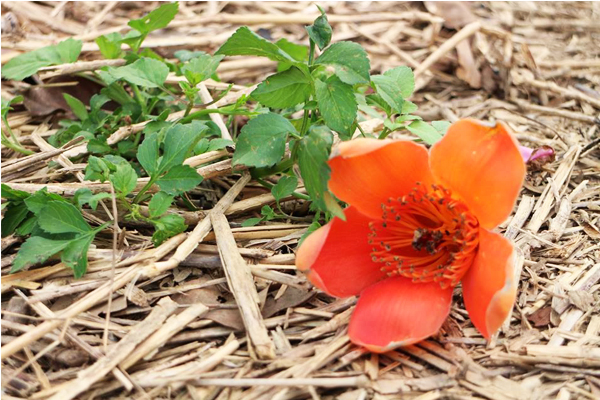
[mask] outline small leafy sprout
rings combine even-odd
[[[56,194],[48,193],[45,188],[33,194],[12,189],[3,183],[1,197],[7,199],[8,204],[5,216],[2,221],[2,237],[15,233],[20,236],[32,235],[22,245],[13,262],[11,272],[15,272],[32,265],[44,262],[53,255],[61,252],[61,261],[74,270],[74,276],[78,278],[84,275],[87,269],[87,255],[88,249],[96,234],[108,226],[110,222],[95,228],[90,227],[84,219],[79,209],[64,198]],[[81,192],[79,198],[85,194]]]
[[[1,100],[1,113],[3,125],[1,135],[1,143],[6,147],[25,155],[29,155],[33,154],[33,152],[23,147],[18,140],[18,139],[10,127],[8,120],[8,112],[12,109],[11,105],[23,101],[23,96],[17,96],[12,99],[7,101],[3,97]],[[10,138],[6,135],[5,130],[9,134]]]

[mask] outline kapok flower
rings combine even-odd
[[[506,319],[516,297],[516,283],[513,276],[513,246],[507,239],[491,230],[507,218],[512,210],[524,179],[525,165],[516,142],[503,124],[490,127],[473,120],[461,120],[452,125],[445,136],[427,152],[425,147],[409,141],[358,139],[341,143],[330,159],[331,174],[329,188],[336,196],[351,205],[344,210],[346,221],[336,218],[307,237],[297,252],[296,264],[314,285],[331,295],[341,297],[360,295],[349,325],[349,336],[353,342],[375,352],[381,352],[420,341],[437,332],[449,314],[454,287],[461,281],[465,306],[475,327],[488,339]]]

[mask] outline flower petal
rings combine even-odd
[[[494,334],[506,319],[515,301],[517,285],[514,279],[514,267],[513,246],[510,241],[500,235],[481,228],[478,253],[473,264],[465,275],[462,280],[463,295],[465,306],[475,327],[488,339]]]
[[[442,289],[439,283],[413,283],[411,279],[400,277],[386,279],[369,287],[362,292],[355,310],[351,318],[349,329],[349,335],[352,342],[365,347],[371,351],[380,353],[388,351],[394,348],[418,342],[434,334],[439,330],[449,313],[453,288]]]
[[[344,210],[346,221],[336,218],[307,237],[299,248],[296,258],[296,265],[299,270],[308,272],[308,279],[316,286],[332,296],[344,297],[356,295],[366,287],[376,282],[387,275],[381,271],[382,264],[373,263],[370,254],[372,250],[368,243],[369,225],[371,219],[363,215],[355,207],[350,207]]]
[[[460,120],[451,126],[444,138],[432,147],[430,155],[431,170],[438,182],[460,197],[476,216],[483,227],[490,229],[504,221],[512,210],[524,179],[526,169],[518,145],[506,126],[500,123],[493,127],[486,126],[476,120]]]
[[[424,147],[409,141],[398,141],[361,138],[341,143],[334,154],[329,163],[332,170],[329,185],[330,190],[340,199],[356,207],[364,214],[378,220],[382,216],[381,204],[385,202],[391,197],[398,197],[409,193],[418,182],[428,185],[432,183],[433,179],[429,168],[427,151]]]

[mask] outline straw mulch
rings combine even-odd
[[[22,238],[2,238],[2,398],[55,399],[343,399],[600,399],[600,133],[600,3],[429,3],[322,3],[334,28],[334,41],[351,40],[361,43],[369,53],[373,72],[409,64],[417,75],[417,90],[412,99],[426,121],[466,118],[506,121],[523,144],[533,147],[548,145],[556,150],[556,161],[530,171],[513,215],[500,228],[516,245],[520,287],[512,316],[490,343],[483,339],[470,322],[457,287],[451,314],[438,335],[423,342],[381,355],[367,353],[348,342],[347,326],[356,298],[336,299],[314,290],[294,267],[294,249],[311,219],[306,202],[290,199],[282,207],[297,218],[242,229],[240,223],[274,200],[270,193],[238,171],[232,174],[231,155],[223,151],[194,160],[207,180],[190,198],[205,198],[206,208],[198,213],[172,209],[185,217],[190,229],[153,249],[148,227],[121,220],[121,236],[113,251],[112,229],[98,235],[89,254],[89,272],[79,281],[58,260],[11,276],[8,272]],[[74,36],[84,41],[81,61],[101,60],[93,39],[100,34],[122,29],[128,21],[156,8],[156,2],[8,2],[2,2],[2,64],[14,55]],[[318,15],[314,4],[295,2],[220,3],[180,2],[180,12],[169,28],[149,37],[144,44],[168,58],[178,49],[213,51],[240,25],[248,25],[275,40],[285,37],[294,42],[306,43],[304,27]],[[16,164],[17,154],[2,148],[2,182],[29,192],[44,188],[68,196],[81,187],[108,191],[108,186],[82,181],[83,161],[71,162],[67,153],[57,152],[46,140],[57,128],[58,115],[40,117],[23,108],[10,114],[9,123],[25,146],[35,151],[38,162]],[[224,101],[233,102],[276,68],[273,62],[251,57],[225,60],[218,71],[223,82],[237,84]],[[9,98],[28,88],[26,83],[2,82],[2,97]],[[85,212],[88,220],[98,224],[110,219],[100,206],[97,212]],[[70,72],[64,67],[50,67],[39,74],[41,80]],[[363,123],[364,130],[379,131],[382,124],[374,119]],[[209,91],[226,87],[223,83],[207,82]],[[51,159],[60,166],[47,169]]]

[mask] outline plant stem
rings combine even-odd
[[[11,142],[4,133],[5,132],[2,132],[1,141],[4,146],[11,149],[12,150],[19,152],[25,155],[30,155],[35,153],[29,150],[28,150],[21,146],[15,136],[10,129],[11,128],[8,128],[8,124],[5,122],[8,129],[9,131],[12,135],[11,135],[15,140],[16,143]]]
[[[140,106],[141,106],[142,110],[142,114],[145,115],[147,114],[147,110],[146,103],[137,85],[133,84],[131,84],[132,89],[135,95],[137,101]]]
[[[133,201],[134,204],[136,204],[140,202],[143,195],[148,189],[150,189],[157,179],[158,178],[152,177],[151,178],[147,184],[142,188],[134,198]]]
[[[204,109],[190,114],[186,117],[183,118],[178,122],[183,124],[188,123],[195,119],[212,113],[216,113],[226,115],[246,115],[248,116],[256,114],[256,113],[244,110],[237,110],[215,109]]]
[[[391,132],[386,126],[379,136],[378,139],[385,139]]]
[[[310,46],[308,64],[309,66],[313,64],[314,55],[315,51],[315,43],[311,38],[310,41]]]

